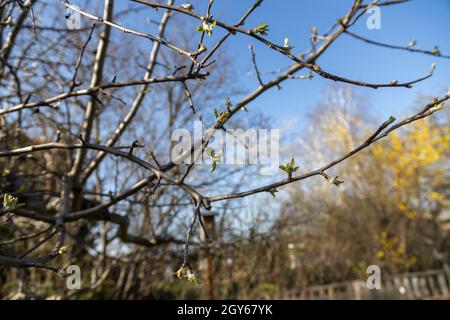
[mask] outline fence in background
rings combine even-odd
[[[450,274],[442,269],[422,272],[408,273],[382,277],[382,285],[380,290],[369,290],[366,285],[365,281],[358,280],[331,284],[308,287],[300,290],[292,290],[283,294],[278,298],[285,299],[331,299],[352,299],[356,300],[365,299],[450,299]]]

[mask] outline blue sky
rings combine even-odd
[[[416,85],[413,89],[395,88],[378,89],[358,88],[356,92],[365,96],[376,118],[384,119],[390,115],[399,116],[406,115],[415,105],[415,100],[419,94],[438,96],[445,93],[450,84],[450,60],[408,52],[382,48],[363,43],[344,34],[318,61],[324,70],[350,78],[371,82],[408,81],[426,74],[433,62],[438,63],[434,77]],[[369,30],[366,26],[367,14],[351,31],[368,38],[392,44],[405,45],[413,39],[417,40],[417,47],[431,50],[437,44],[443,54],[450,54],[450,0],[414,0],[409,3],[381,8],[381,30]],[[307,48],[311,28],[316,25],[321,33],[330,27],[337,19],[345,14],[353,1],[349,0],[317,0],[313,1],[299,0],[265,0],[246,23],[247,28],[255,26],[261,21],[270,25],[268,39],[281,44],[286,36],[295,47],[294,52],[300,52]],[[275,120],[275,125],[280,124],[287,118],[297,117],[302,120],[320,99],[326,87],[334,83],[316,76],[312,81],[304,80],[291,80],[284,83],[282,91],[274,90],[263,95],[250,106],[261,110]],[[227,41],[227,47],[243,75],[252,69],[247,46],[250,42],[254,44],[259,67],[264,71],[270,71],[290,64],[289,60],[244,36],[236,36]],[[228,22],[237,21],[246,10],[253,4],[253,0],[216,0],[213,9],[214,18]],[[243,86],[249,90],[256,88],[257,84],[254,75],[244,75],[241,79]],[[203,13],[208,0],[191,1],[196,7],[196,11]],[[219,39],[221,34],[218,30],[212,37],[212,41]],[[266,75],[264,80],[269,80],[271,75]]]

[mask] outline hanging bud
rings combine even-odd
[[[332,178],[329,181],[330,183],[335,185],[339,187],[339,185],[344,183],[344,181],[338,176],[336,176]]]

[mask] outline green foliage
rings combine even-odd
[[[58,253],[61,255],[63,255],[67,254],[68,249],[67,246],[63,246],[59,249]]]
[[[259,26],[251,30],[252,32],[253,33],[258,34],[263,36],[267,36],[267,32],[269,31],[269,26],[268,24],[260,23]]]
[[[333,177],[330,179],[329,180],[330,183],[335,185],[339,187],[339,185],[344,183],[344,181],[338,176],[334,176],[336,177]]]
[[[185,10],[190,11],[194,10],[195,9],[194,5],[193,5],[189,3],[184,3],[186,4],[182,4],[180,7]]]
[[[24,203],[18,203],[18,198],[11,195],[7,193],[5,193],[3,199],[3,211],[8,212],[12,211],[21,207],[25,205]]]
[[[228,110],[220,113],[216,110],[218,109],[213,109],[213,112],[216,119],[219,125],[221,125],[225,123],[228,119],[230,116],[230,112]]]
[[[289,44],[289,39],[287,37],[284,39],[284,43],[283,47],[285,51],[290,52],[293,48],[294,50],[294,47],[290,45]]]
[[[445,106],[445,104],[443,103],[436,105],[429,109],[431,113],[432,112],[435,112],[440,110],[444,108]]]
[[[407,47],[412,47],[416,46],[417,42],[417,41],[413,39],[412,41],[408,43]]]
[[[185,278],[195,286],[199,286],[200,285],[200,281],[198,277],[192,268],[188,266],[182,266],[175,274],[179,279],[184,278]]]
[[[300,168],[295,164],[295,160],[293,157],[290,162],[285,165],[280,165],[279,168],[283,171],[287,173],[290,180],[292,178],[292,174],[298,170]]]
[[[432,54],[437,55],[435,56],[440,56],[441,54],[440,50],[438,46],[435,46],[432,52]]]
[[[210,171],[212,173],[214,172],[217,166],[217,163],[221,163],[220,155],[216,154],[214,149],[207,147],[205,150],[205,151],[207,154],[212,160],[213,161],[212,164]]]
[[[216,26],[217,22],[215,21],[210,24],[207,22],[202,22],[204,23],[200,26],[197,26],[197,31],[204,32],[209,36],[211,36],[213,32],[213,28]]]

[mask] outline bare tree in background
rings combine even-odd
[[[239,213],[229,218],[229,213],[243,208],[240,200],[260,193],[275,194],[281,187],[317,176],[322,177],[327,186],[341,184],[341,177],[329,174],[332,168],[386,137],[395,130],[431,115],[443,108],[450,92],[424,104],[418,112],[400,121],[391,117],[361,140],[359,136],[345,152],[306,173],[298,174],[295,160],[281,167],[287,178],[253,188],[248,178],[256,176],[255,167],[211,169],[207,166],[186,165],[172,159],[171,133],[175,128],[188,127],[195,120],[201,121],[205,130],[202,139],[196,142],[204,153],[208,153],[214,131],[234,127],[250,127],[263,125],[267,121],[256,115],[249,121],[246,112],[257,114],[253,107],[253,101],[288,81],[305,81],[318,77],[357,87],[406,89],[433,76],[434,64],[429,73],[407,81],[389,80],[379,84],[330,73],[317,62],[337,39],[346,34],[371,44],[445,58],[436,48],[429,51],[378,43],[349,32],[368,10],[370,3],[355,0],[346,13],[322,35],[314,29],[310,38],[311,48],[297,55],[287,40],[282,44],[271,42],[268,25],[247,26],[245,22],[250,15],[256,15],[264,0],[256,0],[239,21],[226,22],[214,19],[214,1],[210,0],[206,12],[198,12],[193,5],[168,2],[129,1],[122,12],[117,9],[113,0],[91,2],[81,9],[65,0],[59,2],[10,0],[0,3],[0,122],[1,194],[3,198],[0,231],[0,279],[2,296],[49,298],[105,297],[121,299],[173,297],[161,278],[177,275],[198,283],[198,270],[208,270],[209,297],[214,296],[213,277],[224,266],[213,262],[227,259],[227,252],[238,244],[244,254],[257,251],[249,265],[256,267],[278,235],[265,236],[268,227],[257,221],[248,228],[252,239],[264,239],[254,243],[243,238],[234,226],[241,223]],[[283,56],[292,65],[267,77],[257,64],[258,57],[252,45],[249,56],[259,85],[246,96],[235,83],[242,70],[233,65],[224,45],[230,37],[243,37]],[[81,290],[71,292],[59,276],[68,276],[67,265],[79,265],[86,279]],[[144,31],[135,30],[120,22],[137,13],[157,17],[160,21],[150,20]],[[68,31],[65,21],[74,15],[80,15],[84,22],[79,29]],[[205,43],[219,29],[225,34],[207,47]],[[176,296],[190,297],[191,292],[180,284]],[[398,5],[406,0],[377,2],[380,7]],[[196,155],[193,147],[176,160]],[[275,226],[282,229],[284,223],[280,219]],[[231,287],[230,292],[220,294],[235,297]],[[208,266],[197,265],[195,261],[204,261]],[[223,217],[211,222],[210,216]],[[267,263],[274,269],[275,259]]]

